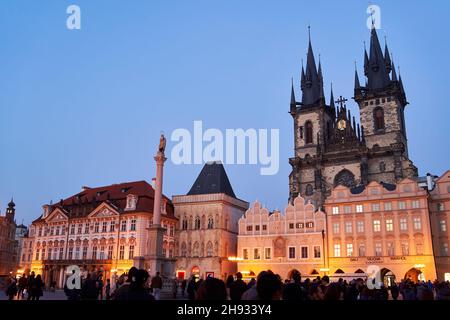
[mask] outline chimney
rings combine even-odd
[[[434,187],[434,185],[433,178],[430,173],[427,173],[426,178],[427,184],[427,188],[430,192]]]
[[[155,189],[156,187],[156,179],[157,178],[153,177],[151,183],[152,188]]]

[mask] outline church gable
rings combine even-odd
[[[67,215],[59,208],[57,208],[45,219],[47,223],[52,222],[54,222],[67,221],[68,219]]]

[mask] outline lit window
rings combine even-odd
[[[248,249],[243,249],[243,258],[244,260],[248,260]]]
[[[347,251],[347,256],[353,256],[353,245],[354,244],[348,243],[346,247]]]
[[[338,223],[334,223],[333,226],[333,233],[335,234],[339,234],[340,230],[340,224]]]
[[[270,258],[271,260],[271,248],[265,248],[265,259],[269,260]]]
[[[356,205],[356,212],[358,213],[362,213],[363,211],[363,205],[359,204],[360,205]]]
[[[391,202],[387,202],[385,203],[384,204],[384,210],[388,211],[392,210],[392,204]]]
[[[289,259],[295,259],[296,257],[295,247],[289,247]]]
[[[408,227],[407,219],[405,218],[401,218],[400,221],[400,230],[403,231],[407,231]]]
[[[314,246],[314,258],[320,258],[321,256],[321,250],[320,246]]]
[[[446,220],[440,220],[439,224],[440,226],[440,231],[442,232],[446,232],[447,230],[446,224]]]
[[[437,210],[440,211],[444,211],[444,203],[437,203]]]
[[[382,244],[380,242],[376,242],[375,245],[375,256],[382,256]]]
[[[386,231],[391,232],[393,231],[393,220],[391,219],[387,219],[386,222]]]
[[[333,207],[332,209],[332,213],[335,214],[339,214],[339,207]]]
[[[380,220],[374,220],[373,223],[373,231],[376,232],[380,232],[381,230],[381,224]]]
[[[345,225],[345,232],[348,233],[352,233],[352,222],[346,222]]]
[[[340,244],[335,244],[334,247],[334,256],[336,257],[340,257],[341,255]]]
[[[415,217],[413,221],[414,223],[414,229],[417,230],[421,230],[422,227],[421,222],[421,218],[419,217]]]
[[[361,221],[357,221],[357,232],[360,233],[364,233],[364,221],[360,220]]]
[[[262,257],[260,257],[260,252],[259,248],[255,248],[254,251],[254,260],[258,260]]]

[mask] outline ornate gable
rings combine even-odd
[[[101,204],[88,215],[89,218],[95,218],[106,217],[110,217],[119,215],[119,213],[116,208],[105,202]]]
[[[54,222],[66,221],[68,220],[68,216],[66,215],[64,211],[59,208],[56,208],[50,215],[45,218],[45,220],[47,223]]]

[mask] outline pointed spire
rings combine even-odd
[[[365,76],[367,76],[369,71],[369,60],[366,48],[366,45],[364,41],[364,72]]]
[[[305,81],[302,87],[302,105],[312,105],[318,102],[321,98],[321,81],[317,70],[313,51],[311,42],[310,31],[310,27],[308,26],[309,39],[307,56],[305,76],[304,77]]]
[[[318,71],[318,75],[320,90],[320,98],[324,98],[323,80],[322,69],[321,64],[320,53],[319,56],[319,62]]]
[[[402,95],[405,95],[405,92],[401,76],[400,71],[400,66],[399,69],[399,82],[400,90]]]
[[[385,47],[384,56],[386,68],[388,73],[392,72],[391,71],[391,59],[387,44],[386,35],[385,37]]]
[[[291,105],[296,104],[295,95],[294,89],[293,78],[291,78]]]
[[[361,88],[358,74],[357,69],[356,60],[355,62],[355,85],[354,89],[356,90]]]
[[[333,85],[331,82],[331,87],[330,102],[330,108],[334,110],[335,108],[335,104],[333,90]]]
[[[391,66],[392,72],[392,81],[398,81],[397,75],[394,62],[393,60],[393,56],[392,58],[392,62]]]
[[[358,140],[361,140],[361,132],[359,122],[357,125],[357,134]]]
[[[369,58],[368,73],[368,89],[379,89],[384,88],[389,85],[390,81],[389,77],[389,73],[386,67],[386,62],[384,58],[378,38],[376,30],[374,24],[371,31],[371,37]]]

